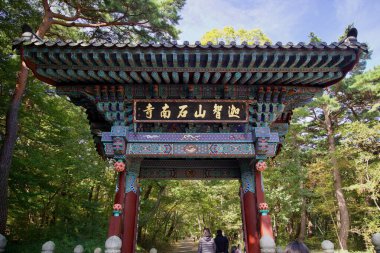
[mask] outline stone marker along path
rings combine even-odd
[[[197,253],[197,249],[198,241],[197,241],[194,243],[193,239],[187,238],[189,239],[182,240],[173,245],[173,248],[168,251],[168,253]]]

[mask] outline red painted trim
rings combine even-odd
[[[343,75],[341,78],[334,80],[331,81],[326,83],[327,84],[320,86],[323,88],[325,88],[337,83],[341,81],[346,77],[347,73],[351,71],[359,61],[360,59],[360,53],[363,51],[360,49],[358,49],[356,53],[356,57],[355,61],[350,64],[346,66],[342,69]]]
[[[128,192],[126,195],[125,199],[124,210],[123,214],[124,214],[123,226],[124,230],[122,237],[122,249],[121,253],[134,253],[134,251],[135,245],[134,245],[137,228],[136,223],[137,209],[138,195],[133,192]]]
[[[116,192],[114,202],[114,204],[122,204],[124,203],[125,189],[126,172],[121,172],[123,173],[119,173],[118,178],[118,192]]]
[[[122,226],[122,217],[120,216],[111,216],[109,222],[108,234],[108,238],[115,235],[119,237],[121,236]]]
[[[120,237],[123,231],[122,222],[122,216],[111,216],[109,221],[108,236],[109,237],[115,235],[119,236]],[[126,174],[127,173],[123,172],[118,174],[118,192],[115,193],[114,204],[122,204],[124,203],[125,191],[125,180]],[[123,211],[124,212],[125,208]]]
[[[261,172],[254,169],[255,171],[255,177],[256,193],[257,203],[264,203],[265,201],[265,196],[262,187],[262,177]]]
[[[272,227],[270,215],[268,214],[265,216],[260,215],[259,223],[260,227],[260,234],[262,238],[265,235],[267,235],[273,238],[274,239]]]
[[[37,65],[34,63],[30,61],[25,59],[24,54],[24,49],[22,48],[20,48],[21,60],[25,62],[28,68],[32,71],[34,76],[38,79],[44,82],[54,86],[58,86],[58,84],[57,82],[53,80],[40,75],[37,72]]]
[[[134,245],[133,252],[137,251],[136,250],[137,242],[138,232],[137,228],[138,226],[139,210],[140,196],[140,192],[138,187],[137,192],[137,202],[136,207],[135,224],[135,233],[133,245]]]
[[[243,231],[245,247],[248,253],[248,250],[249,246],[247,242],[247,232],[246,227],[245,212],[243,196],[244,194],[241,186],[240,189],[240,201],[241,205],[242,219]]]
[[[260,230],[260,237],[263,237],[264,235],[268,235],[274,239],[273,232],[270,215],[268,213],[266,216],[262,216],[260,213],[259,218],[259,225],[258,223]],[[256,191],[257,205],[257,207],[259,203],[265,203],[265,195],[263,190],[262,179],[262,172],[256,170],[255,173]]]
[[[247,253],[260,253],[259,236],[257,226],[257,207],[255,195],[251,192],[248,192],[243,195],[244,207],[244,212],[245,216],[244,220],[246,221],[245,225],[246,229],[246,239]]]

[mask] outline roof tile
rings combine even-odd
[[[38,46],[44,45],[48,47],[56,46],[63,47],[69,46],[70,47],[101,47],[108,48],[112,47],[123,48],[127,47],[132,48],[140,47],[145,48],[151,47],[156,48],[205,48],[203,49],[212,48],[218,49],[221,48],[233,48],[242,49],[247,48],[252,49],[256,48],[267,49],[276,49],[280,48],[287,49],[339,49],[346,50],[346,48],[368,50],[366,43],[360,43],[355,40],[346,40],[340,43],[336,42],[329,44],[325,42],[314,42],[308,43],[300,42],[296,44],[289,42],[285,44],[281,42],[277,42],[274,44],[267,42],[260,44],[256,41],[252,44],[248,44],[245,40],[240,45],[234,41],[227,44],[221,40],[216,44],[209,42],[203,45],[200,41],[196,41],[194,44],[190,44],[188,40],[181,43],[177,41],[155,43],[151,41],[148,43],[141,43],[135,44],[116,41],[109,41],[93,39],[89,41],[74,41],[70,40],[64,41],[50,41],[52,40],[41,41],[35,38],[30,40],[25,38],[16,38],[12,44],[14,48],[31,45]]]

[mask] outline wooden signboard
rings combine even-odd
[[[183,99],[179,100],[167,99],[136,99],[134,102],[134,122],[143,122],[147,123],[152,122],[170,122],[201,123],[199,122],[208,123],[243,123],[248,122],[248,108],[249,100],[201,100]]]

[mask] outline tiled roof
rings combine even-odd
[[[98,40],[84,41],[74,41],[70,40],[62,41],[58,40],[54,41],[48,40],[40,40],[36,38],[31,39],[26,36],[24,37],[15,39],[12,47],[17,48],[21,46],[42,46],[51,47],[55,46],[62,47],[81,47],[86,48],[86,47],[109,48],[176,48],[183,49],[181,48],[196,49],[270,49],[339,49],[343,50],[348,49],[360,49],[366,51],[368,46],[364,43],[360,43],[356,41],[356,38],[349,38],[341,42],[334,42],[329,44],[325,42],[321,42],[303,43],[305,42],[294,43],[290,42],[286,43],[278,42],[274,44],[267,42],[261,45],[259,43],[249,44],[245,41],[238,45],[236,42],[226,43],[222,41],[217,44],[210,42],[203,44],[197,40],[194,44],[190,44],[188,40],[181,43],[174,41],[158,43],[154,42],[146,43],[126,43],[115,41]]]
[[[204,45],[199,42],[192,44],[188,42],[178,43],[176,41],[160,43],[142,43],[134,44],[101,40],[83,41],[56,41],[42,40],[31,33],[24,33],[22,38],[14,40],[13,47],[19,49],[27,65],[39,79],[54,85],[64,85],[69,83],[86,84],[95,83],[109,85],[119,84],[124,85],[139,83],[164,83],[222,84],[277,85],[287,85],[325,87],[340,81],[353,67],[359,58],[359,52],[368,50],[366,44],[358,42],[355,36],[351,36],[340,42],[335,42],[328,44],[324,42],[313,43],[283,44],[279,42],[274,44],[266,43],[262,45],[257,43],[251,44],[244,42],[240,44],[233,42],[227,44],[223,42],[216,44],[210,42]]]
[[[42,40],[30,33],[24,33],[22,38],[16,39],[13,44],[14,48],[18,49],[23,59],[38,79],[56,86],[59,94],[69,96],[72,102],[85,108],[91,123],[91,128],[100,153],[104,151],[97,133],[109,130],[114,121],[118,120],[133,128],[132,105],[127,103],[125,99],[158,97],[163,98],[194,98],[212,99],[220,96],[226,99],[248,99],[255,100],[256,105],[250,109],[250,124],[257,126],[268,124],[283,136],[286,132],[292,110],[307,103],[316,95],[321,93],[322,88],[338,82],[352,69],[358,60],[360,51],[367,51],[367,45],[357,41],[355,36],[351,36],[342,41],[329,44],[324,42],[312,43],[278,43],[250,44],[244,42],[240,44],[233,42],[227,44],[223,42],[202,44],[198,41],[191,45],[188,41],[181,43],[175,41],[160,43],[140,43],[136,44],[95,40],[89,41],[56,41]]]

